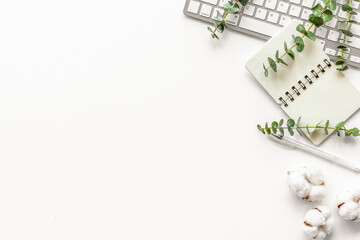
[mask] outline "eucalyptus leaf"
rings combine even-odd
[[[298,52],[302,52],[303,51],[305,46],[304,43],[303,39],[301,37],[297,36],[295,39],[296,48]]]
[[[264,134],[265,134],[265,130],[261,127],[262,126],[258,124],[257,126],[258,130]]]
[[[275,121],[273,121],[271,126],[272,130],[272,131],[275,135],[277,133],[278,123]]]
[[[331,10],[327,9],[323,12],[322,17],[322,18],[324,22],[328,22],[332,20],[333,18],[333,14]]]
[[[277,67],[276,63],[272,58],[268,57],[268,61],[270,65],[270,67],[274,70],[272,71],[277,72]]]
[[[297,24],[296,30],[301,33],[306,35],[306,30],[304,26],[305,25],[300,24],[298,26]]]
[[[323,6],[322,8],[321,4],[318,3],[318,4],[311,9],[313,13],[313,15],[317,17],[321,17],[322,13]]]
[[[268,77],[269,73],[267,69],[263,63],[264,73],[265,77]]]
[[[342,7],[342,11],[346,12],[350,12],[354,10],[353,9],[350,5],[346,4],[343,4]]]
[[[312,33],[314,32],[309,31],[307,34],[307,37],[314,41],[316,40],[316,36]]]
[[[267,134],[270,135],[271,134],[271,130],[268,126],[268,123],[266,123],[265,128]]]
[[[239,12],[239,7],[236,3],[235,5],[229,3],[225,3],[223,7],[225,11],[231,14],[234,14]]]
[[[324,21],[322,17],[316,16],[314,14],[310,14],[309,19],[309,21],[315,25],[317,27],[321,27],[319,26],[323,25]]]

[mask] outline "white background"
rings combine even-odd
[[[330,207],[336,218],[336,227],[331,239],[354,240],[360,238],[360,224],[345,222],[336,213],[335,196],[350,184],[360,184],[360,176],[352,172],[302,152],[279,148],[257,131],[256,124],[279,119],[286,116],[244,68],[244,63],[265,41],[229,31],[223,34],[220,41],[212,40],[206,28],[207,24],[185,17],[182,12],[185,1],[53,0],[2,0],[0,7],[0,239],[12,240],[115,239],[121,240],[144,239],[168,240],[172,239],[205,240],[226,239],[261,239],[296,240],[305,239],[302,230],[303,215],[312,205],[299,200],[291,194],[286,184],[286,172],[301,164],[317,163],[324,171],[329,191],[324,204]],[[340,139],[333,136],[319,147],[360,163],[359,153],[360,139]],[[345,73],[360,90],[359,70],[352,69]],[[346,126],[360,126],[359,111]]]

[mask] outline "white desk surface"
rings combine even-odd
[[[286,183],[286,171],[297,166],[312,163],[318,164],[325,172],[329,192],[324,204],[330,207],[336,219],[335,233],[328,239],[354,240],[360,238],[360,224],[342,221],[336,212],[335,195],[351,184],[359,184],[360,176],[347,170],[302,152],[279,148],[257,131],[256,124],[281,118],[286,116],[244,69],[245,60],[265,42],[255,38],[228,31],[217,41],[211,39],[206,24],[186,17],[182,13],[185,0],[172,1],[64,0],[4,1],[0,5],[0,143],[0,238],[10,240],[53,240],[74,239],[141,240],[145,239],[168,240],[262,239],[303,240],[302,223],[304,214],[312,205],[301,201],[291,194]],[[360,139],[345,139],[333,136],[319,147],[360,163]],[[351,69],[346,73],[360,90],[359,70]],[[360,125],[359,111],[348,123],[348,127]]]

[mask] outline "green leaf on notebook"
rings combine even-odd
[[[304,43],[303,39],[301,37],[297,36],[296,38],[295,36],[295,40],[296,48],[298,52],[302,52],[303,51],[305,46]]]
[[[275,55],[276,61],[277,63],[281,63],[287,66],[288,66],[285,61],[280,58],[279,57],[279,50],[277,50]]]
[[[324,128],[325,134],[328,135],[329,134],[328,130],[329,124],[329,120],[327,120],[327,121]]]
[[[265,77],[268,77],[269,73],[267,68],[266,68],[264,64],[263,63],[264,73]]]
[[[268,57],[268,61],[270,66],[273,70],[275,72],[277,72],[277,67],[276,63],[272,58]]]
[[[298,26],[297,24],[296,30],[301,33],[306,35],[307,33],[305,28],[304,25],[300,24]]]
[[[316,39],[316,36],[312,33],[314,32],[309,31],[307,34],[307,37],[311,39],[313,41],[317,40]]]

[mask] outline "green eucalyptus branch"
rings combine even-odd
[[[212,38],[215,39],[219,39],[218,35],[216,33],[217,31],[221,33],[223,32],[225,28],[228,28],[227,21],[226,23],[226,18],[228,15],[229,14],[235,14],[239,12],[240,10],[240,8],[238,4],[240,2],[241,5],[245,6],[248,4],[249,0],[239,0],[233,1],[234,0],[231,1],[227,1],[229,2],[223,5],[225,13],[223,16],[218,10],[217,13],[217,19],[214,23],[215,28],[214,31],[211,27],[207,27],[207,28],[211,33]]]
[[[358,14],[353,10],[351,6],[353,1],[354,0],[351,0],[350,0],[348,5],[346,4],[342,5],[342,11],[347,12],[347,16],[346,20],[341,20],[338,22],[346,24],[344,29],[340,28],[338,30],[344,34],[343,38],[339,40],[343,42],[342,43],[342,44],[336,47],[341,50],[341,55],[338,55],[339,60],[335,63],[338,67],[337,70],[340,71],[344,71],[348,70],[348,66],[346,65],[347,59],[346,57],[345,59],[345,53],[349,51],[349,50],[346,45],[347,41],[348,43],[347,37],[352,37],[353,33],[349,30],[349,25],[350,23],[357,24],[358,22],[350,19],[352,15]],[[360,2],[360,0],[355,0],[354,1]]]
[[[263,128],[259,123],[257,126],[258,130],[264,134],[275,134],[279,132],[280,135],[283,136],[285,135],[285,130],[287,130],[290,134],[292,137],[294,134],[294,130],[301,129],[306,129],[309,135],[311,134],[310,130],[323,129],[326,135],[330,134],[329,133],[329,130],[334,130],[336,131],[338,136],[340,137],[342,135],[339,133],[344,132],[345,137],[346,136],[352,136],[356,137],[360,136],[360,130],[357,128],[348,129],[344,127],[344,122],[341,122],[334,126],[328,126],[330,125],[330,121],[328,120],[322,127],[321,122],[314,126],[308,126],[310,125],[303,126],[300,124],[301,118],[301,116],[296,123],[294,119],[288,119],[286,123],[286,126],[283,126],[285,120],[281,119],[278,123],[277,121],[273,121],[270,126],[267,122]]]
[[[297,52],[302,52],[305,46],[303,39],[305,37],[307,37],[315,42],[316,37],[311,30],[313,26],[320,27],[325,23],[331,21],[333,18],[333,14],[332,10],[336,10],[336,3],[332,0],[323,0],[324,4],[324,7],[318,4],[312,8],[312,14],[309,15],[309,21],[312,23],[308,29],[307,29],[301,24],[298,25],[296,29],[303,36],[293,36],[293,44],[289,49],[286,42],[284,42],[284,48],[285,52],[279,57],[279,50],[276,51],[275,56],[275,60],[270,57],[267,59],[269,64],[266,68],[265,64],[263,64],[264,73],[265,77],[268,77],[270,68],[275,72],[277,72],[277,64],[281,63],[287,66],[287,63],[283,59],[287,54],[293,60],[295,60],[295,55],[292,49],[296,47]]]

